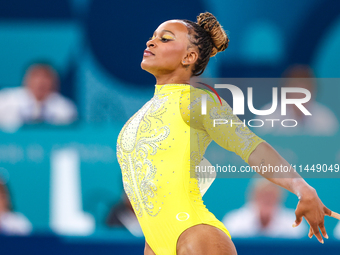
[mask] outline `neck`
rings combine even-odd
[[[263,216],[261,215],[260,217],[261,227],[264,229],[269,225],[272,219],[272,218],[267,216]]]
[[[190,76],[188,73],[182,74],[184,73],[178,74],[171,73],[169,74],[155,75],[156,80],[158,85],[169,84],[190,84]]]
[[[1,209],[0,210],[0,215],[2,215],[6,213],[7,212],[9,211],[4,208],[3,208]]]

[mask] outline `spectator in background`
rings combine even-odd
[[[0,128],[6,132],[14,132],[24,124],[28,124],[42,122],[58,125],[68,124],[77,119],[77,111],[74,103],[69,100],[58,93],[59,85],[59,78],[57,73],[50,65],[42,63],[38,63],[30,66],[25,74],[22,87],[14,88],[7,88],[0,91]]]
[[[248,201],[242,208],[229,212],[223,219],[223,223],[229,231],[232,237],[240,237],[245,238],[250,237],[263,236],[277,238],[301,238],[307,234],[307,226],[304,220],[298,227],[294,228],[292,226],[296,218],[294,210],[292,209],[285,208],[283,204],[283,189],[264,178],[255,178],[248,188]]]
[[[278,123],[278,120],[273,127],[269,123],[258,129],[258,133],[271,133],[279,135],[289,135],[302,134],[320,136],[332,136],[338,131],[339,125],[337,118],[330,109],[315,100],[316,94],[317,94],[315,77],[311,68],[305,65],[293,65],[286,70],[283,75],[284,81],[283,87],[295,87],[307,89],[311,92],[311,100],[303,104],[308,111],[313,115],[311,116],[305,115],[299,108],[292,104],[287,104],[287,113],[285,116],[281,116],[281,105],[278,101],[278,107],[273,114],[266,116],[258,116],[255,118],[259,118],[266,122],[265,119],[295,119],[298,123],[296,127],[284,127]],[[306,96],[300,93],[287,93],[287,99],[303,98]],[[264,106],[263,109],[269,109],[273,103]]]
[[[142,237],[143,233],[137,218],[134,212],[131,204],[129,200],[125,194],[124,193],[122,200],[116,205],[112,208],[107,218],[106,223],[108,226],[113,227],[115,226],[120,227],[124,227],[129,230],[131,234],[138,237]]]
[[[28,219],[22,214],[17,212],[12,212],[12,208],[11,199],[7,187],[0,178],[0,234],[11,235],[25,235],[30,234],[31,230],[32,230],[32,226]]]

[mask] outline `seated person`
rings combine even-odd
[[[259,133],[270,133],[280,135],[302,135],[300,134],[319,136],[332,136],[338,131],[339,123],[334,113],[326,106],[316,101],[317,87],[316,80],[312,70],[309,66],[301,65],[294,65],[286,70],[283,76],[284,83],[283,87],[303,88],[309,90],[311,94],[311,100],[302,105],[313,115],[306,115],[295,105],[291,104],[287,104],[286,115],[281,116],[281,101],[278,102],[278,107],[274,113],[267,116],[256,116],[257,119],[261,119],[266,123],[265,119],[293,119],[297,121],[297,126],[293,127],[285,127],[279,124],[279,121],[275,122],[274,128],[269,122],[262,127],[257,129]],[[305,94],[300,93],[291,92],[286,94],[288,99],[295,99],[304,98]],[[262,108],[262,110],[268,109],[272,106],[272,102]]]
[[[282,195],[283,189],[264,178],[255,178],[252,182],[250,186],[248,201],[245,205],[238,209],[227,213],[223,219],[223,223],[229,231],[232,237],[243,237],[241,238],[262,236],[280,238],[300,238],[306,236],[308,228],[306,222],[302,221],[298,227],[294,228],[292,226],[296,218],[294,210],[283,207]]]
[[[112,227],[116,226],[120,227],[124,227],[129,230],[131,234],[138,237],[142,237],[143,233],[137,218],[134,212],[131,204],[127,196],[124,193],[122,200],[112,208],[107,218],[106,223],[108,226]]]
[[[0,178],[0,234],[9,235],[25,235],[30,234],[31,230],[32,230],[32,226],[28,219],[22,214],[18,212],[13,212],[10,196],[7,187]]]
[[[24,124],[29,123],[44,122],[56,125],[68,124],[77,119],[77,112],[76,107],[73,102],[58,93],[59,83],[59,78],[57,73],[50,65],[38,63],[30,66],[26,72],[23,82],[23,86],[15,88],[5,88],[0,91],[0,129],[6,132],[14,132]]]

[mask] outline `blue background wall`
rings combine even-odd
[[[145,3],[141,1],[118,1],[62,0],[56,4],[51,1],[36,0],[32,1],[13,0],[0,2],[0,87],[19,86],[23,72],[29,63],[38,59],[48,60],[54,64],[62,76],[61,92],[77,102],[85,121],[115,121],[117,118],[123,120],[130,116],[144,104],[153,94],[155,81],[152,76],[141,69],[140,64],[147,40],[160,23],[168,19],[183,18],[194,20],[200,12],[209,11],[213,13],[228,32],[230,39],[229,48],[212,59],[203,77],[279,77],[289,64],[302,63],[311,65],[314,69],[317,77],[339,77],[339,60],[340,20],[339,15],[340,3],[336,1],[306,0],[295,1],[291,0],[270,2],[262,0],[234,1],[215,0],[211,1],[149,1]],[[325,91],[330,96],[337,97],[332,93]],[[114,112],[118,107],[120,114]]]
[[[46,60],[52,63],[61,74],[61,93],[75,101],[80,113],[80,124],[61,129],[52,129],[44,126],[34,129],[24,128],[15,134],[0,133],[1,147],[3,151],[11,145],[14,150],[13,157],[0,157],[0,167],[7,169],[16,209],[24,213],[38,231],[46,231],[49,227],[49,201],[50,153],[54,143],[67,144],[75,143],[86,146],[98,144],[110,147],[113,154],[108,154],[106,160],[98,159],[93,163],[83,157],[81,165],[82,194],[84,210],[95,216],[98,231],[104,227],[104,220],[110,206],[119,200],[122,190],[120,171],[115,155],[115,144],[118,133],[126,120],[153,96],[155,79],[140,68],[145,43],[157,26],[165,20],[179,18],[194,20],[200,12],[211,11],[227,31],[231,41],[227,50],[212,58],[203,77],[279,77],[288,66],[295,63],[310,64],[319,78],[340,77],[340,1],[322,0],[280,0],[276,1],[254,0],[242,0],[236,1],[224,0],[122,1],[62,0],[55,1],[36,0],[0,1],[0,88],[20,86],[24,69],[33,61]],[[339,139],[339,135],[327,140],[307,137],[295,138],[263,137],[290,159],[308,160],[316,153],[317,157],[333,164],[340,162]],[[240,207],[244,202],[246,189],[249,179],[217,179],[205,197],[206,205],[220,220],[227,211]],[[316,179],[307,179],[317,190],[324,203],[332,209],[340,211],[338,191],[339,179]],[[330,107],[340,119],[339,88],[335,86],[322,86],[318,100]],[[28,157],[27,151],[38,143],[44,152],[38,161]],[[286,202],[287,207],[295,208],[297,200],[293,195],[288,195]],[[336,223],[335,219],[325,219],[330,236]],[[239,163],[239,159],[225,151],[220,150],[230,162]],[[214,156],[207,151],[207,158],[214,162]],[[143,242],[137,241],[141,248]]]

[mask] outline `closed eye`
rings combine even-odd
[[[162,37],[160,40],[163,42],[165,42],[172,41],[170,39]]]
[[[173,41],[173,39],[171,38],[167,38],[164,36],[160,38],[160,41],[164,42]],[[151,37],[150,36],[149,40],[152,40],[156,38],[155,36]]]

